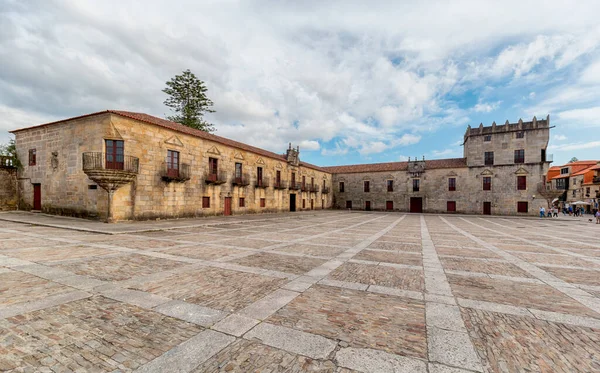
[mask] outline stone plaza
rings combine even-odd
[[[584,220],[345,211],[326,211],[111,224],[18,212],[0,213],[0,371],[33,372],[412,372],[419,373],[514,372],[600,372],[600,247],[598,226]]]

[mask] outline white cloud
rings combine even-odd
[[[591,141],[589,142],[572,143],[557,145],[552,145],[548,146],[548,150],[559,151],[572,151],[597,148],[600,152],[600,141]]]
[[[497,109],[502,101],[497,101],[499,102],[487,103],[480,102],[473,107],[473,111],[480,113],[488,113]]]
[[[567,140],[567,137],[565,135],[559,134],[557,134],[553,136],[553,139],[557,141],[562,141]]]
[[[460,151],[459,149],[447,148],[448,149],[440,150],[432,150],[431,154],[433,158],[446,158],[459,157],[460,155]]]
[[[416,144],[421,140],[421,136],[420,135],[408,134],[404,134],[398,139],[393,141],[392,143],[396,145],[403,146],[411,145]]]
[[[398,157],[398,161],[403,162],[408,161],[408,156],[403,155],[399,155]]]
[[[574,126],[579,128],[592,127],[600,127],[600,106],[595,107],[586,108],[580,109],[576,109],[563,111],[558,113],[558,118],[565,122],[569,123]]]
[[[299,143],[299,145],[301,150],[314,151],[316,151],[320,149],[320,144],[318,141],[310,140],[304,140]]]

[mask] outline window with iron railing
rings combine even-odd
[[[448,190],[451,191],[456,191],[456,178],[449,178],[448,181]]]
[[[105,145],[106,151],[105,155],[106,159],[106,169],[111,169],[122,170],[124,166],[124,141],[120,140],[105,140]]]
[[[167,161],[166,159],[167,167],[167,176],[171,177],[176,178],[179,176],[179,152],[177,151],[167,150]]]
[[[209,158],[209,175],[217,175],[218,173],[218,159],[214,158]]]
[[[387,180],[387,191],[389,192],[393,192],[394,189],[393,180]]]
[[[416,192],[420,191],[420,179],[413,179],[413,192]]]

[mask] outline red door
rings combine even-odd
[[[410,200],[410,212],[413,213],[422,213],[422,197],[411,197]]]
[[[227,216],[231,215],[232,214],[231,210],[232,202],[232,197],[225,197],[224,202],[224,215]]]
[[[486,215],[491,215],[491,202],[483,202],[483,214]]]
[[[393,201],[386,201],[386,210],[393,210]]]
[[[124,167],[124,141],[116,140],[105,140],[106,149],[105,158],[106,163],[105,168],[108,169],[115,169],[122,170]]]
[[[365,201],[365,210],[367,211],[371,211],[371,202],[369,201]]]
[[[41,210],[41,184],[33,184],[33,190],[34,194],[33,199],[33,210]]]

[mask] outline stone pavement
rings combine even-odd
[[[411,372],[448,373],[489,372],[600,372],[600,226],[579,221],[440,215],[325,211],[308,213],[134,223],[110,226],[101,223],[37,215],[26,225],[28,213],[11,214],[11,221],[0,221],[0,371],[29,372]],[[102,228],[118,235],[92,233]],[[57,228],[71,226],[82,230]]]

